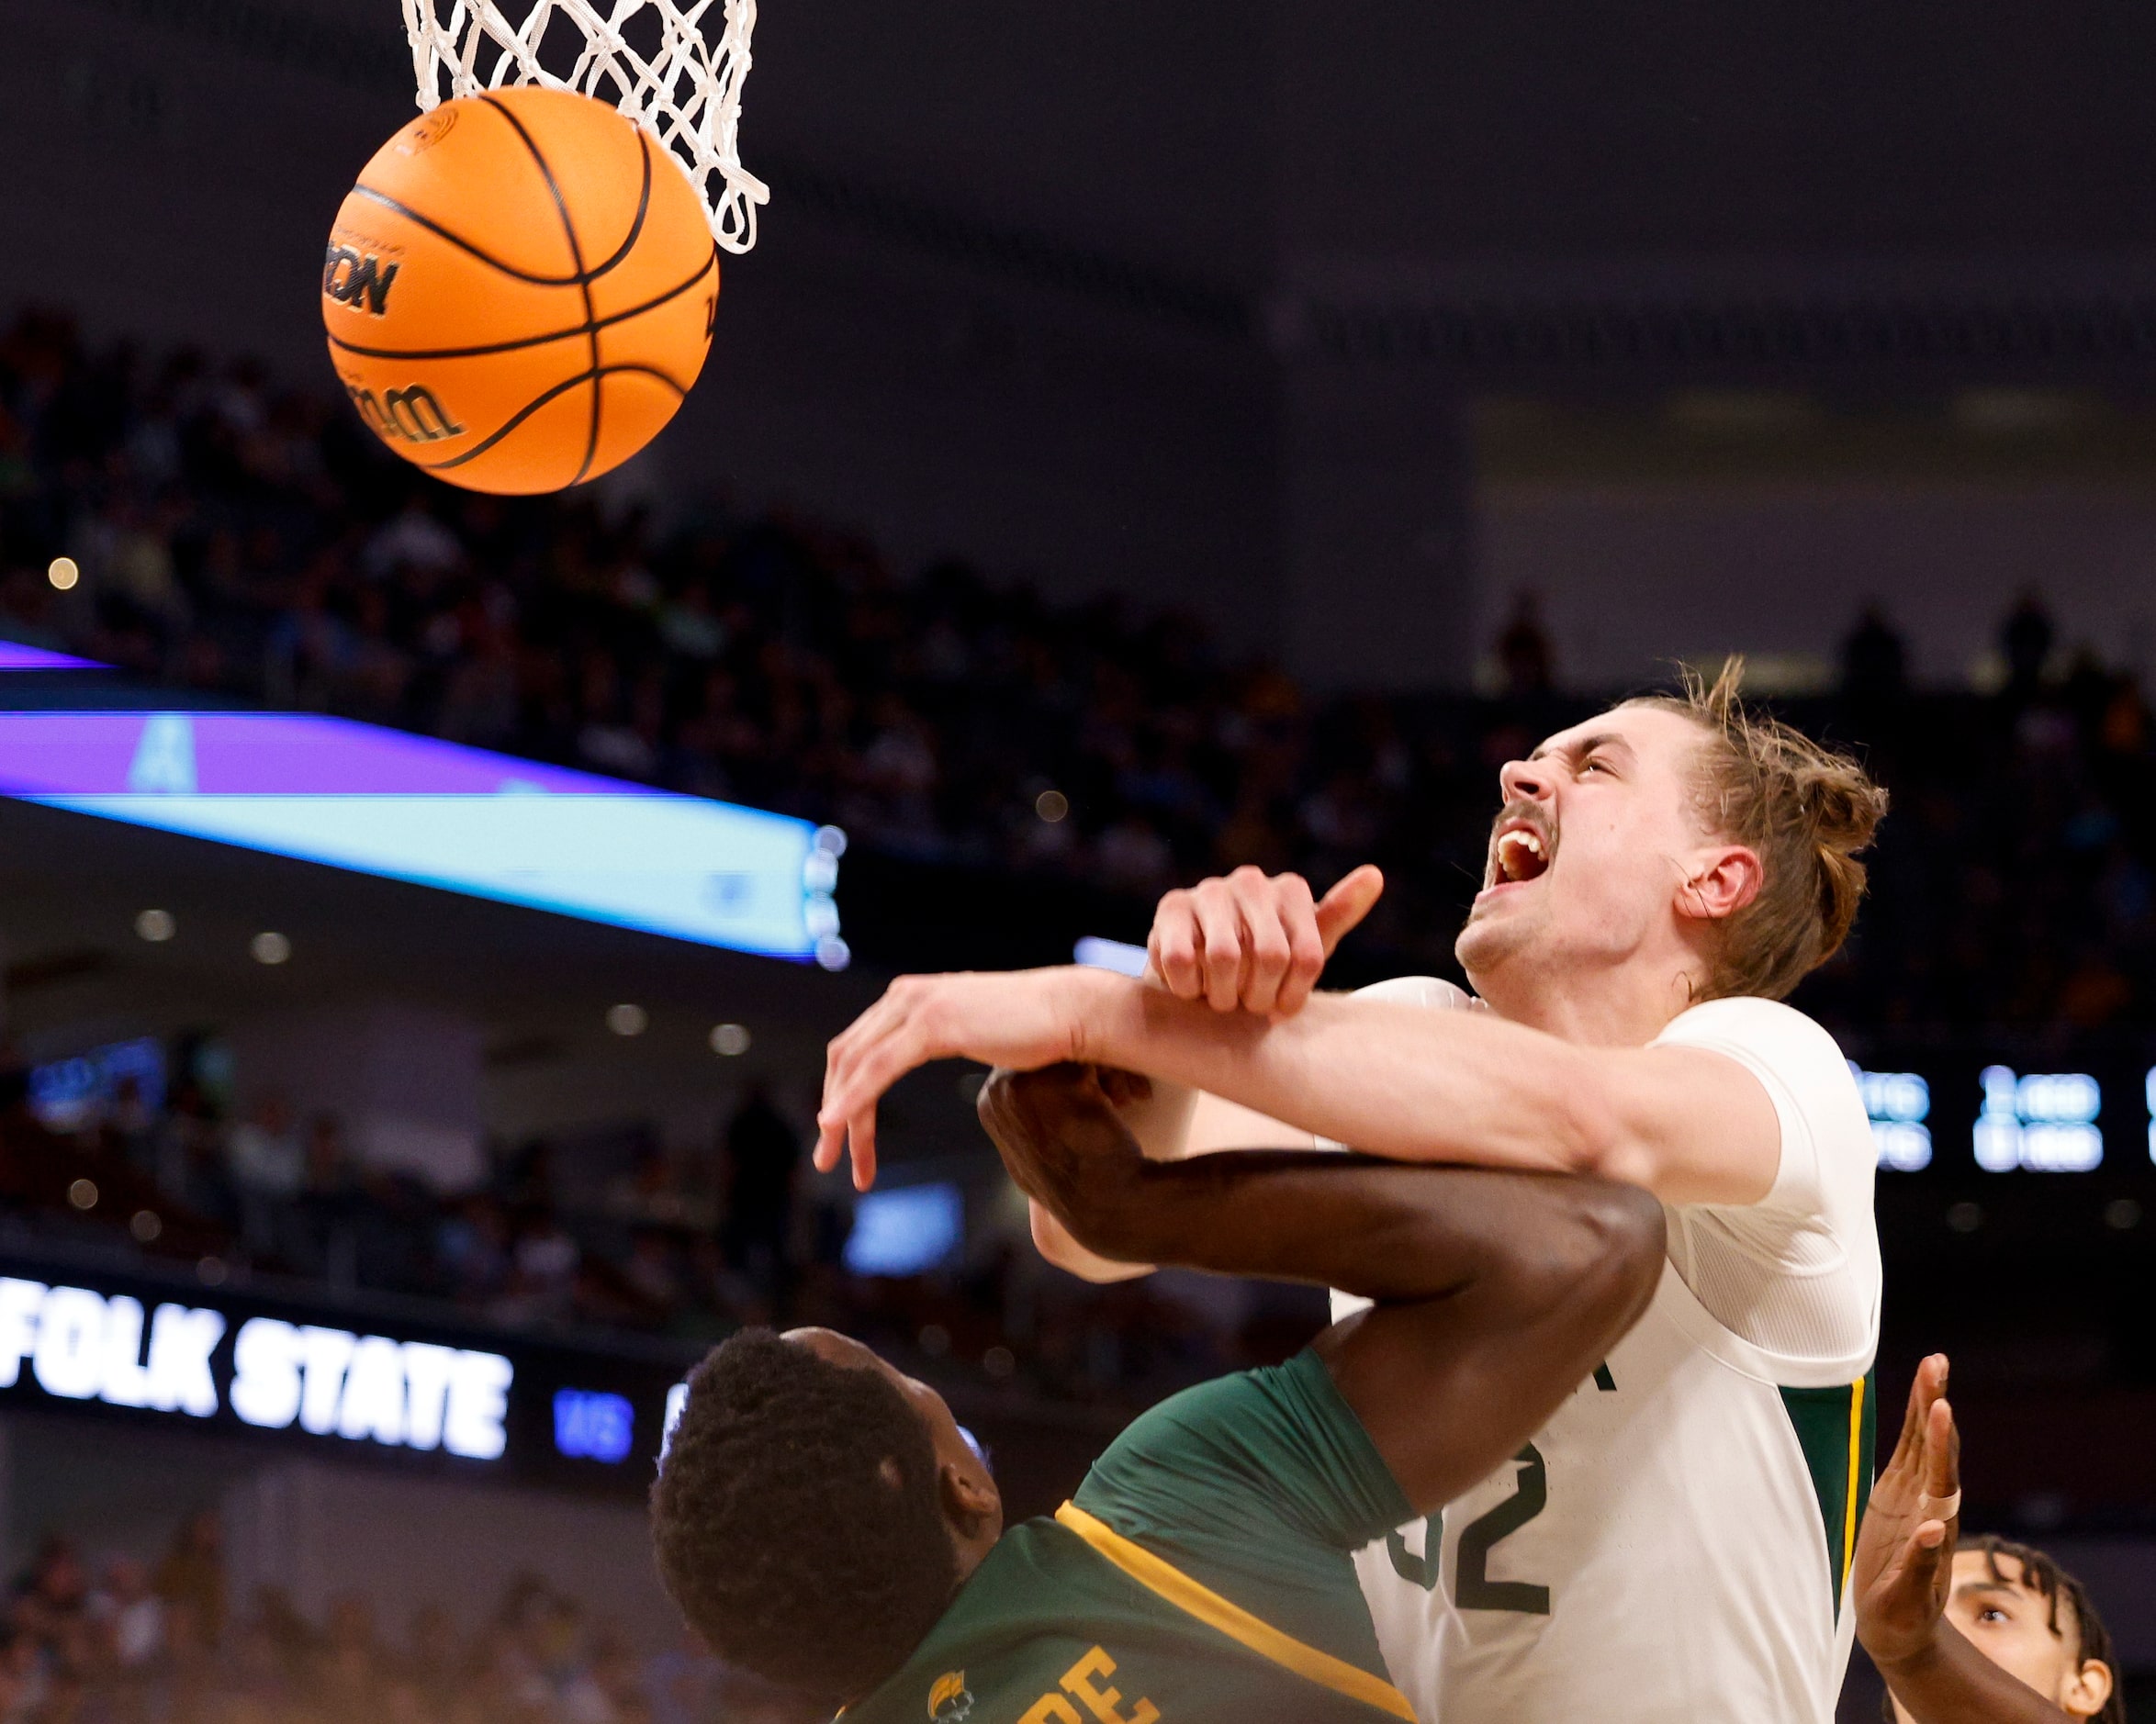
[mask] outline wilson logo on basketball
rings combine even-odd
[[[458,111],[454,105],[444,105],[407,127],[395,142],[395,148],[402,154],[416,155],[440,140],[455,124]]]
[[[375,432],[386,441],[421,443],[434,442],[463,434],[465,427],[454,421],[430,388],[421,386],[391,389],[378,398],[372,390],[347,382],[346,390],[357,411]]]
[[[375,317],[385,317],[390,289],[402,264],[394,262],[384,266],[377,257],[363,254],[351,247],[332,244],[327,250],[323,277],[323,292],[330,299],[356,308],[362,305]]]

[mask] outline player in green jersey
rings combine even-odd
[[[1356,1549],[1448,1500],[1522,1445],[1646,1307],[1661,1273],[1663,1212],[1641,1191],[1596,1180],[1383,1162],[1347,1155],[1250,1150],[1168,1164],[1147,1159],[1117,1104],[1142,1105],[1141,1080],[1067,1065],[990,1080],[980,1111],[1014,1179],[1089,1248],[1111,1257],[1341,1287],[1375,1300],[1285,1366],[1221,1379],[1167,1400],[1125,1430],[1056,1517],[1005,1530],[996,1485],[939,1396],[853,1340],[824,1329],[737,1335],[699,1365],[652,1500],[661,1574],[692,1626],[729,1661],[845,1712],[853,1724],[1321,1724],[1415,1715],[1388,1680],[1351,1560]]]

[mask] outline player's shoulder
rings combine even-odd
[[[1831,1033],[1807,1014],[1780,1001],[1757,996],[1735,996],[1701,1002],[1679,1014],[1654,1040],[1656,1047],[1690,1047],[1725,1053],[1763,1075],[1771,1075],[1804,1103],[1838,1109],[1861,1108],[1849,1062]]]
[[[1700,1002],[1680,1013],[1654,1038],[1656,1045],[1710,1045],[1731,1042],[1797,1051],[1836,1062],[1846,1071],[1846,1062],[1833,1036],[1812,1017],[1781,1001],[1757,996],[1731,996]]]
[[[1408,976],[1388,979],[1353,991],[1353,998],[1390,1002],[1436,1009],[1488,1010],[1483,1002],[1449,980],[1431,976]]]
[[[1085,1506],[1088,1493],[1127,1482],[1133,1472],[1149,1480],[1177,1474],[1188,1476],[1216,1469],[1225,1454],[1241,1458],[1273,1442],[1306,1416],[1312,1401],[1325,1401],[1319,1384],[1328,1381],[1323,1365],[1308,1350],[1280,1366],[1263,1367],[1210,1379],[1166,1398],[1135,1418],[1095,1462],[1079,1494],[1080,1505]]]

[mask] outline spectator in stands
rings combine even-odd
[[[446,1293],[462,1304],[484,1307],[506,1286],[511,1269],[511,1232],[500,1203],[490,1192],[468,1194],[443,1218],[435,1231],[434,1251]]]
[[[90,1622],[88,1578],[73,1541],[51,1533],[41,1540],[28,1570],[17,1584],[12,1613],[17,1627],[72,1658],[80,1656],[84,1637]]]
[[[2054,645],[2055,633],[2052,618],[2038,589],[2026,588],[2001,624],[2000,648],[2007,671],[2006,694],[2018,702],[2033,696],[2042,685]]]
[[[152,1584],[169,1616],[185,1613],[189,1632],[212,1650],[219,1646],[225,1625],[226,1605],[222,1525],[214,1512],[202,1509],[185,1518],[155,1572]]]
[[[281,1217],[306,1183],[306,1152],[288,1102],[280,1091],[264,1091],[247,1117],[231,1130],[227,1142],[227,1160],[240,1208],[241,1236],[249,1250],[263,1257],[273,1257],[280,1245]]]
[[[1497,639],[1496,649],[1504,696],[1514,700],[1533,700],[1549,695],[1555,685],[1555,655],[1542,614],[1539,595],[1530,589],[1519,593],[1510,617]]]
[[[112,1659],[122,1672],[142,1673],[159,1657],[165,1645],[164,1602],[152,1591],[145,1564],[133,1558],[120,1555],[107,1562],[103,1585],[90,1601],[91,1614],[105,1629]]]
[[[153,1134],[152,1175],[160,1193],[173,1205],[227,1227],[238,1225],[238,1206],[217,1119],[202,1087],[190,1077],[176,1084]]]
[[[1859,710],[1873,716],[1898,704],[1908,692],[1905,643],[1878,600],[1866,603],[1857,623],[1843,642],[1841,689],[1845,698]]]
[[[649,1322],[663,1324],[675,1317],[684,1302],[685,1289],[681,1243],[675,1229],[645,1222],[631,1228],[627,1259],[622,1267],[622,1276],[630,1290],[646,1308]]]
[[[335,1114],[316,1114],[308,1124],[303,1158],[303,1178],[292,1204],[285,1256],[297,1268],[347,1290],[355,1284],[362,1203],[359,1172],[344,1139],[342,1123]]]
[[[438,1602],[421,1605],[410,1617],[402,1667],[405,1677],[416,1689],[426,1711],[438,1719],[448,1716],[462,1674],[464,1657],[454,1616]]]
[[[145,1099],[140,1080],[131,1072],[120,1075],[98,1123],[100,1136],[108,1148],[116,1151],[136,1173],[154,1178],[158,1118]]]
[[[794,1204],[803,1155],[799,1134],[776,1106],[766,1085],[754,1082],[724,1128],[722,1156],[722,1246],[729,1260],[750,1281],[766,1302],[775,1306],[783,1302],[790,1275]]]
[[[532,1203],[514,1221],[508,1283],[488,1306],[492,1314],[503,1321],[522,1324],[566,1319],[571,1313],[582,1256],[581,1248],[549,1207]]]
[[[23,1724],[40,1716],[52,1688],[50,1669],[43,1645],[32,1632],[14,1627],[0,1628],[0,1718],[11,1724]]]
[[[323,1710],[331,1724],[377,1724],[387,1701],[385,1661],[376,1646],[373,1615],[365,1600],[348,1594],[331,1602],[324,1640],[319,1658],[317,1677]]]

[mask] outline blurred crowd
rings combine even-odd
[[[715,500],[658,515],[625,479],[549,498],[499,500],[422,482],[326,392],[279,387],[258,365],[119,347],[91,353],[62,317],[30,314],[0,340],[0,629],[173,682],[292,707],[320,709],[834,823],[881,852],[1059,876],[1142,899],[1174,882],[1247,862],[1329,879],[1366,858],[1385,864],[1393,885],[1365,939],[1402,961],[1440,968],[1481,869],[1496,766],[1573,714],[1546,633],[1526,607],[1492,646],[1499,694],[1479,699],[1312,699],[1275,666],[1223,662],[1188,617],[1133,614],[1115,600],[1064,610],[949,562],[901,581],[863,541],[794,519],[738,518]],[[2156,763],[2148,706],[2131,680],[2064,651],[2035,594],[2002,623],[2002,686],[1986,695],[1911,694],[1892,623],[1874,610],[1850,635],[1839,693],[1791,703],[1799,721],[1868,746],[1898,800],[1879,854],[1879,893],[1846,960],[1814,986],[1821,1009],[1872,1022],[2105,1024],[2156,1012],[2156,850],[2146,783]],[[80,571],[64,591],[46,573],[62,555]]]
[[[796,1204],[803,1164],[799,1134],[760,1087],[750,1087],[706,1154],[674,1156],[646,1136],[611,1150],[621,1170],[598,1192],[558,1190],[554,1146],[539,1138],[502,1150],[476,1188],[448,1194],[408,1172],[365,1166],[333,1112],[301,1117],[274,1087],[242,1108],[230,1104],[214,1040],[192,1038],[173,1049],[171,1093],[132,1073],[62,1109],[39,1107],[34,1072],[0,1130],[0,1203],[11,1199],[26,1212],[69,1212],[84,1225],[127,1226],[139,1243],[172,1255],[215,1258],[224,1274],[282,1273],[325,1284],[332,1292],[392,1292],[444,1300],[488,1321],[514,1327],[586,1323],[633,1328],[692,1341],[717,1339],[742,1320],[766,1321],[793,1300],[805,1268],[835,1266],[848,1226],[844,1211]]]
[[[124,1251],[189,1266],[210,1286],[298,1278],[331,1299],[388,1293],[441,1302],[466,1321],[527,1330],[623,1330],[681,1343],[685,1358],[745,1324],[833,1325],[993,1388],[1134,1406],[1191,1381],[1292,1351],[1322,1305],[1277,1310],[1282,1294],[1187,1276],[1097,1290],[1048,1269],[1016,1236],[1023,1217],[974,1212],[967,1245],[915,1274],[854,1274],[846,1263],[854,1202],[843,1178],[814,1175],[796,1124],[762,1086],[750,1083],[710,1145],[684,1152],[647,1136],[561,1151],[544,1139],[501,1147],[477,1188],[448,1194],[405,1172],[365,1165],[333,1113],[302,1117],[273,1089],[241,1107],[227,1105],[213,1040],[169,1049],[170,1090],[132,1071],[101,1092],[39,1117],[29,1073],[0,1074],[0,1229],[30,1249]],[[572,1187],[556,1174],[573,1164],[580,1177]]]
[[[779,1697],[691,1648],[639,1657],[619,1629],[535,1576],[516,1579],[475,1629],[466,1629],[439,1604],[424,1605],[393,1635],[358,1596],[342,1596],[313,1622],[276,1586],[259,1586],[247,1601],[228,1600],[218,1517],[206,1512],[189,1517],[156,1562],[119,1554],[95,1562],[69,1538],[48,1534],[9,1589],[0,1629],[0,1719],[6,1724],[797,1724]]]

